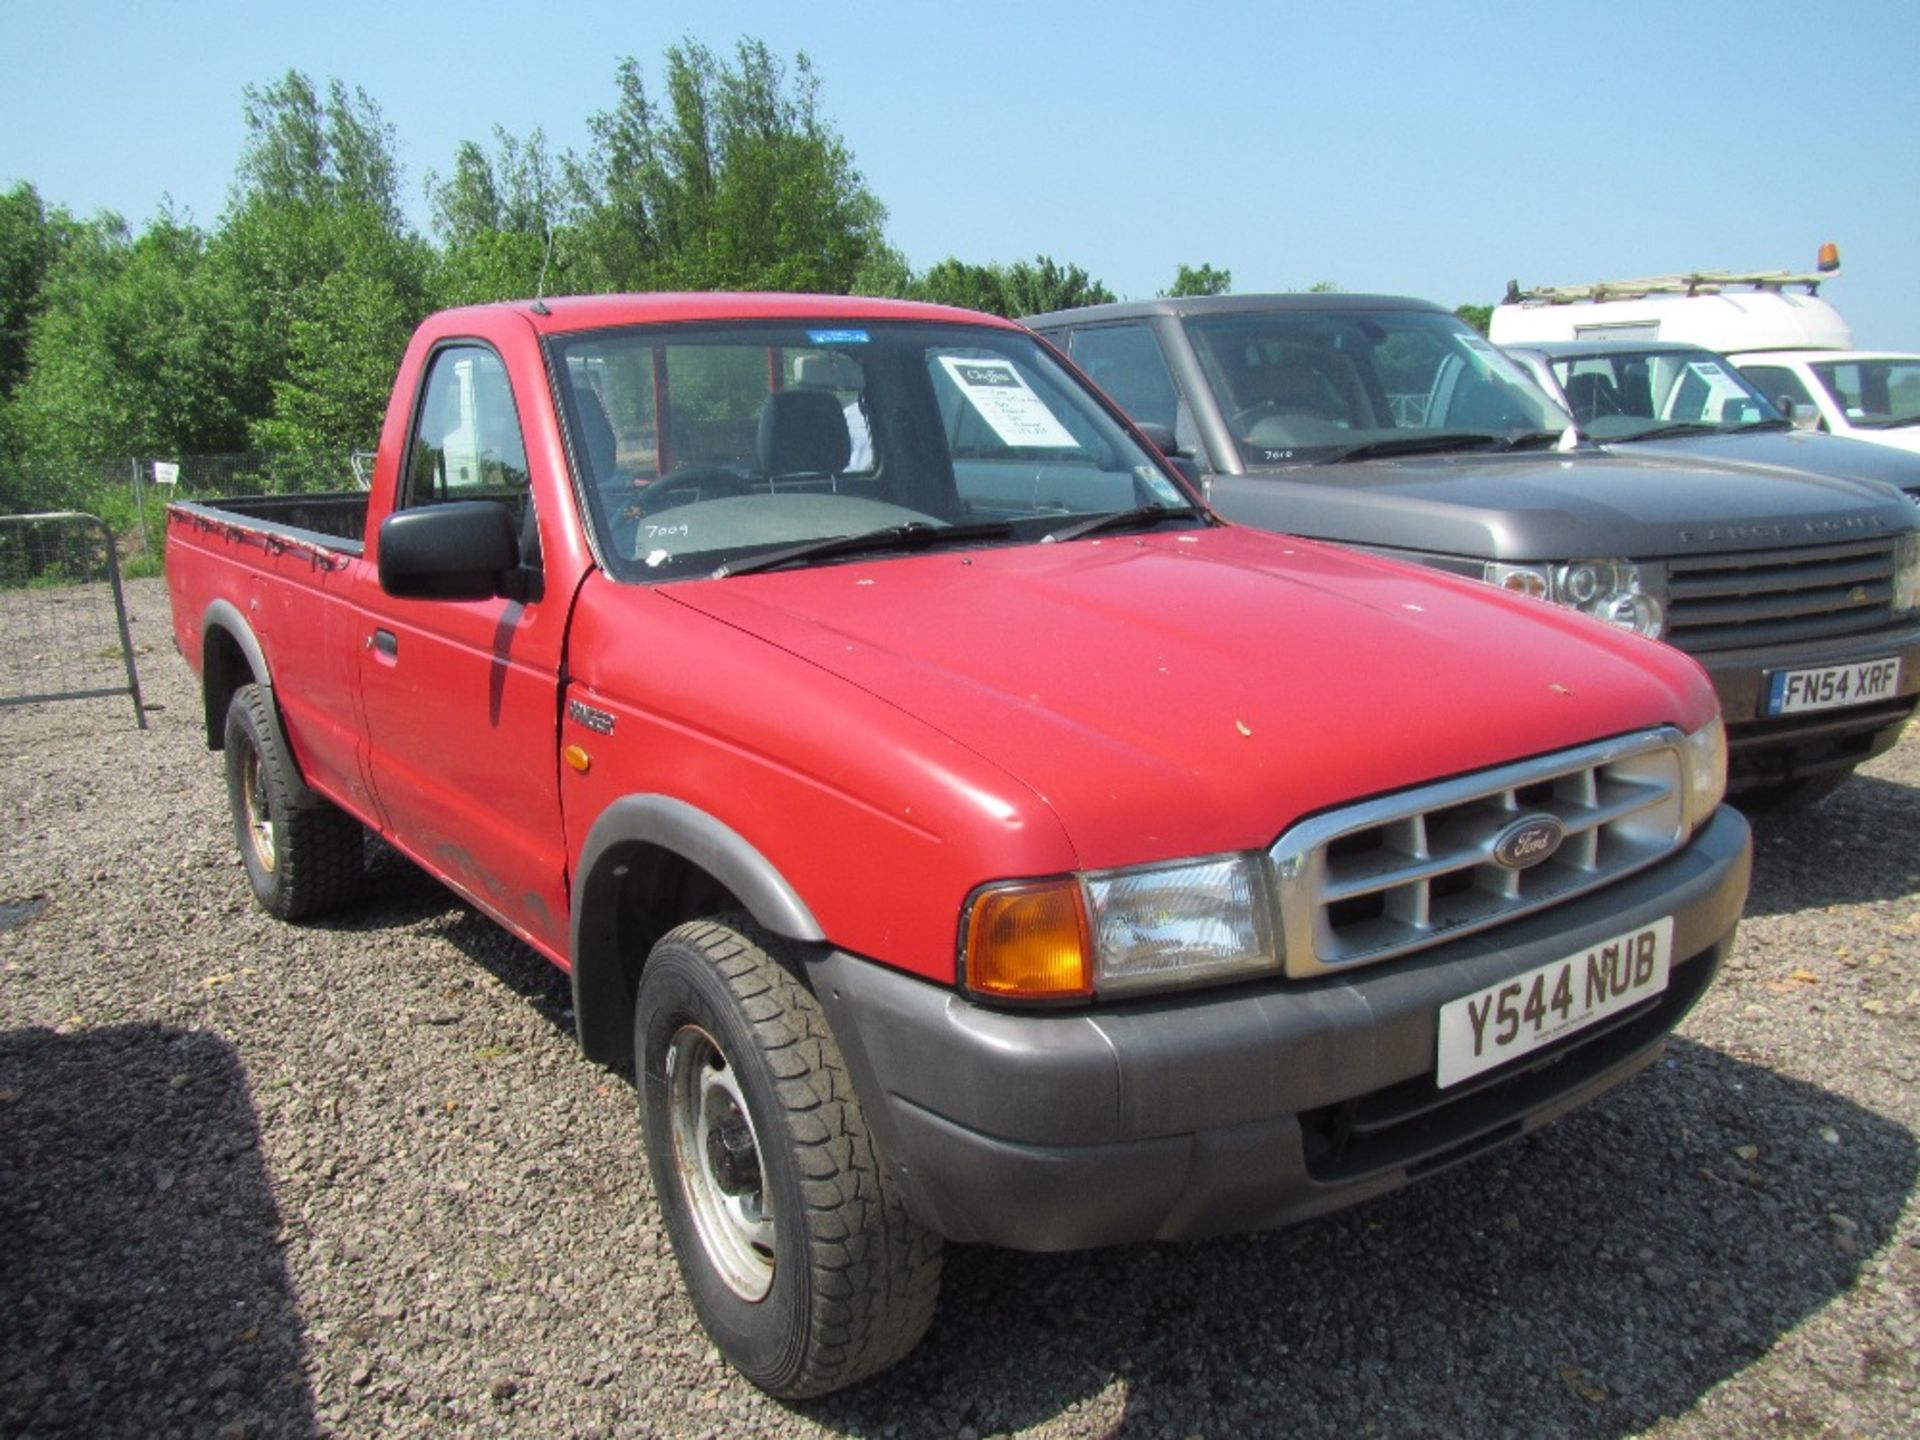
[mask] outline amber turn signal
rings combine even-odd
[[[1010,999],[1055,999],[1091,996],[1093,979],[1088,925],[1079,884],[1071,879],[992,887],[978,894],[970,908],[966,947],[966,980],[975,993]]]
[[[592,763],[591,755],[580,746],[571,744],[563,749],[562,755],[566,764],[578,773],[585,774],[590,770]]]

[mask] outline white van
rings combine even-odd
[[[1824,245],[1816,272],[1705,272],[1522,290],[1515,284],[1491,316],[1488,337],[1498,345],[1517,347],[1580,341],[1682,342],[1720,353],[1770,400],[1803,408],[1818,417],[1818,429],[1841,436],[1920,453],[1920,355],[1855,350],[1852,330],[1838,310],[1817,294],[1821,284],[1839,272],[1838,249]]]
[[[1602,339],[1684,342],[1722,353],[1783,349],[1852,349],[1853,331],[1838,310],[1817,295],[1820,284],[1838,272],[1838,253],[1824,246],[1817,272],[1704,272],[1526,290],[1510,284],[1506,300],[1492,311],[1488,338],[1500,345]]]

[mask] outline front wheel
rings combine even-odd
[[[692,1303],[722,1354],[753,1383],[780,1399],[800,1399],[842,1388],[894,1364],[916,1345],[932,1318],[941,1272],[941,1241],[910,1217],[876,1150],[841,1056],[817,1002],[782,959],[783,943],[739,916],[680,925],[654,947],[643,974],[635,1015],[635,1043],[648,1155],[654,1187]]]
[[[268,692],[255,683],[241,687],[230,702],[223,736],[229,800],[235,836],[254,896],[263,909],[283,920],[299,920],[342,905],[356,892],[362,876],[364,840],[362,826],[350,816],[325,802],[297,805],[299,782]]]

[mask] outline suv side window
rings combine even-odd
[[[403,508],[459,500],[490,499],[505,502],[519,522],[527,515],[530,483],[521,429],[504,365],[494,350],[478,344],[456,344],[441,349],[431,360],[426,386],[415,415]]]
[[[1077,365],[1138,423],[1156,423],[1172,429],[1178,449],[1191,453],[1198,447],[1197,430],[1178,392],[1156,337],[1146,324],[1127,324],[1075,330],[1069,336],[1069,353]]]
[[[1770,365],[1745,365],[1740,367],[1742,375],[1771,401],[1777,402],[1784,397],[1800,405],[1814,406],[1813,397],[1797,374],[1786,367]]]

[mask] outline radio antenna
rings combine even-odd
[[[545,246],[541,268],[536,286],[536,295],[531,306],[534,313],[544,316],[551,313],[549,308],[544,304],[544,287],[553,250],[554,236],[552,226],[548,223],[545,228]]]

